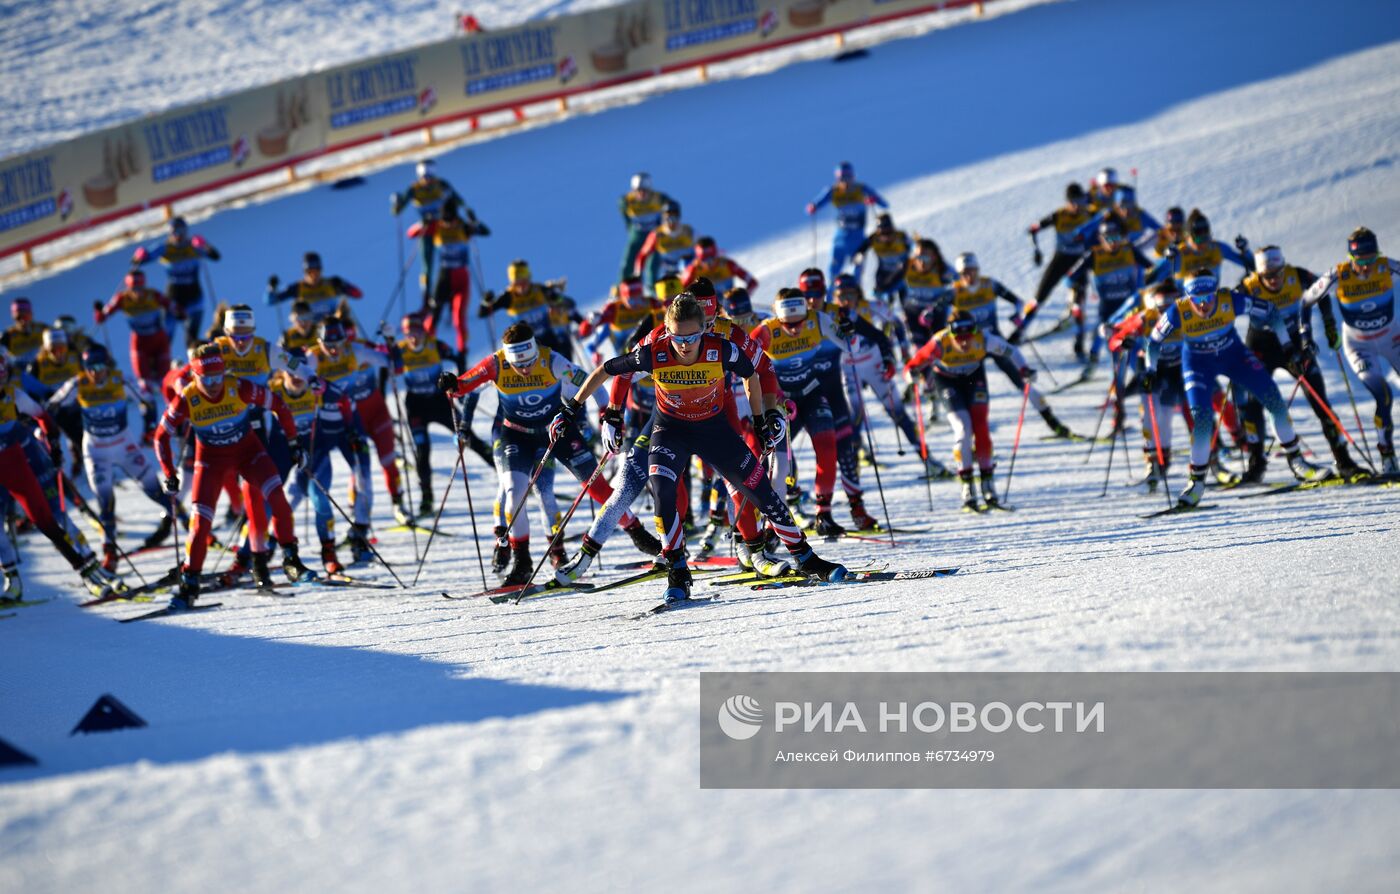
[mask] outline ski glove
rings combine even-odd
[[[172,474],[165,476],[163,484],[165,493],[171,496],[178,494],[180,487],[180,481],[177,475]]]
[[[849,340],[855,333],[855,326],[853,318],[841,314],[837,320],[837,333],[844,339]]]
[[[601,413],[601,430],[602,438],[605,448],[611,453],[621,453],[624,447],[625,435],[623,424],[623,413],[617,407],[609,406]]]
[[[268,291],[271,292],[275,292],[278,288],[280,284],[280,278],[275,274],[269,276],[267,281]]]
[[[895,366],[892,360],[886,360],[883,364],[881,373],[882,381],[889,382],[894,378],[896,371]]]
[[[550,443],[558,441],[567,429],[574,426],[583,413],[583,406],[571,398],[565,398],[562,403],[559,411],[548,426]]]
[[[495,309],[495,293],[490,290],[485,290],[481,296],[481,301],[477,312],[479,317],[484,318],[490,316]]]
[[[756,430],[761,436],[769,449],[775,449],[786,440],[788,431],[787,421],[782,410],[774,408],[767,411],[761,419],[755,418]]]
[[[103,323],[105,319],[103,302],[99,301],[94,301],[93,304],[95,322],[99,325]]]
[[[144,247],[138,247],[133,254],[132,259],[132,265],[139,265],[144,263],[148,257],[148,250]]]
[[[290,456],[293,467],[299,470],[304,470],[307,462],[307,457],[305,449],[298,443],[290,444]]]
[[[1334,324],[1330,326],[1324,326],[1324,332],[1329,348],[1335,351],[1342,347],[1342,339],[1341,334]]]
[[[1243,255],[1249,255],[1249,242],[1242,234],[1235,236],[1234,243],[1237,250]]]
[[[1155,393],[1156,375],[1155,370],[1151,369],[1144,369],[1139,377],[1139,381],[1141,389],[1144,393],[1151,394]]]
[[[1037,372],[1032,368],[1028,367],[1024,367],[1019,370],[1022,380],[1029,382],[1033,382],[1037,376]]]
[[[1034,266],[1039,267],[1043,264],[1043,255],[1040,249],[1037,246],[1033,251],[1033,262]]]
[[[457,375],[445,370],[440,372],[436,382],[437,390],[441,392],[451,392],[455,393],[459,385],[459,381]]]

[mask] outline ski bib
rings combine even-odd
[[[249,429],[249,404],[239,395],[236,380],[226,384],[223,394],[218,401],[212,401],[199,391],[197,384],[191,384],[185,387],[183,394],[187,407],[191,429],[199,443],[215,447],[236,444]]]
[[[1393,319],[1395,298],[1393,280],[1389,260],[1383,256],[1377,259],[1372,275],[1363,277],[1356,273],[1349,262],[1338,265],[1336,291],[1339,307],[1344,324],[1362,333],[1377,331],[1389,325]]]
[[[420,348],[414,350],[406,338],[398,343],[406,386],[409,393],[427,396],[437,393],[436,381],[442,369],[442,360],[436,339],[426,338]]]
[[[80,411],[84,431],[95,438],[105,438],[115,436],[126,430],[128,422],[128,399],[123,378],[120,372],[112,369],[102,383],[93,383],[84,378],[79,380],[76,390],[76,398]]]
[[[1236,314],[1231,293],[1223,289],[1216,292],[1213,309],[1207,314],[1202,314],[1195,309],[1188,298],[1177,299],[1177,307],[1181,320],[1180,330],[1187,349],[1193,353],[1217,353],[1239,338],[1235,329]]]
[[[239,354],[231,336],[221,336],[214,341],[220,348],[224,361],[227,375],[265,386],[271,373],[271,367],[267,342],[260,337],[254,336],[246,353]]]
[[[1280,288],[1275,292],[1265,288],[1257,273],[1251,273],[1240,284],[1253,300],[1250,311],[1250,327],[1261,330],[1268,330],[1268,306],[1275,307],[1288,330],[1295,330],[1299,325],[1301,314],[1301,300],[1303,289],[1296,268],[1287,265],[1283,270]]]
[[[936,372],[948,376],[966,376],[975,373],[983,364],[987,355],[985,336],[979,330],[963,343],[956,339],[950,329],[944,329],[934,336],[940,347],[938,356],[934,357],[933,362]]]
[[[553,352],[548,348],[540,346],[538,358],[526,371],[519,371],[507,362],[504,349],[495,353],[496,374],[494,383],[497,387],[500,407],[506,422],[514,427],[531,431],[542,431],[562,405],[562,383],[553,370],[554,360]]]

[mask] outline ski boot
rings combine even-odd
[[[834,520],[829,507],[817,512],[813,527],[818,535],[825,538],[836,538],[845,534],[846,530]]]
[[[419,517],[432,517],[435,513],[435,506],[431,491],[425,487],[423,489],[418,512]]]
[[[218,580],[219,588],[230,588],[236,585],[248,568],[250,557],[240,550],[235,555],[234,560],[230,568],[220,573]]]
[[[843,565],[825,560],[816,555],[809,545],[803,553],[795,556],[799,570],[803,573],[827,582],[837,582],[845,579],[848,574],[847,569]]]
[[[391,499],[394,507],[393,512],[395,520],[398,525],[407,527],[412,525],[414,521],[414,517],[410,511],[406,503],[406,499],[402,493],[392,495]]]
[[[990,469],[979,470],[981,497],[987,508],[995,508],[1001,506],[995,489],[994,480],[994,470]]]
[[[660,555],[661,550],[661,544],[658,538],[646,529],[645,525],[638,518],[631,527],[623,528],[636,548],[645,555],[652,556]]]
[[[925,469],[925,477],[929,479],[942,480],[950,479],[956,477],[954,473],[936,459],[931,456],[924,461]]]
[[[1209,461],[1208,468],[1219,485],[1227,488],[1237,486],[1240,482],[1240,476],[1232,471],[1224,465],[1218,453],[1212,453]]]
[[[125,587],[118,588],[119,581],[109,572],[103,569],[97,559],[93,557],[77,570],[90,594],[97,598],[109,598],[119,593]]]
[[[339,561],[336,551],[335,545],[333,540],[325,540],[321,542],[321,559],[323,563],[324,570],[329,574],[338,574],[343,572],[343,566]]]
[[[101,565],[104,571],[111,573],[116,571],[118,564],[118,556],[115,544],[111,543],[103,543],[103,557],[101,561]]]
[[[1262,483],[1267,467],[1267,461],[1262,441],[1256,441],[1248,443],[1248,455],[1244,471],[1240,477],[1240,484]]]
[[[770,558],[764,550],[764,538],[760,537],[752,541],[737,541],[736,546],[736,555],[739,568],[767,577],[777,577],[787,573],[792,569],[789,562]]]
[[[1369,471],[1357,464],[1352,458],[1345,442],[1338,442],[1333,444],[1332,449],[1335,461],[1335,468],[1338,475],[1349,483],[1355,483],[1366,480],[1370,477]]]
[[[1073,352],[1076,360],[1082,363],[1087,362],[1087,355],[1084,348],[1084,331],[1081,329],[1076,331],[1073,343]]]
[[[507,527],[497,525],[492,529],[496,540],[493,548],[491,569],[493,573],[500,574],[504,572],[510,560],[511,550],[507,534]]]
[[[593,560],[601,549],[601,545],[585,534],[578,554],[556,567],[554,575],[555,581],[561,585],[567,586],[576,582],[587,572]]]
[[[174,611],[185,611],[194,607],[200,592],[200,582],[198,574],[186,569],[181,573],[179,586],[175,595],[169,600],[168,608]]]
[[[962,495],[962,512],[980,512],[981,508],[977,498],[977,493],[973,483],[971,469],[959,473]]]
[[[9,564],[0,569],[0,574],[3,574],[4,582],[4,588],[0,595],[0,602],[18,602],[23,600],[23,585],[16,564]]]
[[[1205,488],[1204,479],[1209,467],[1201,468],[1193,465],[1190,470],[1187,485],[1178,496],[1177,506],[1194,508],[1199,504]]]
[[[712,554],[721,535],[727,532],[728,526],[727,517],[711,514],[709,520],[701,538],[697,551],[697,555],[702,558]]]
[[[1296,437],[1292,442],[1283,445],[1290,471],[1298,481],[1307,481],[1319,477],[1321,468],[1307,460],[1302,454],[1301,445]]]
[[[369,544],[369,530],[367,525],[353,524],[347,538],[352,554],[352,565],[357,565],[368,561],[374,557]]]
[[[316,575],[300,560],[296,540],[282,546],[283,554],[282,571],[289,581],[295,583],[305,580],[314,580]]]
[[[1146,474],[1145,481],[1149,494],[1156,493],[1158,487],[1161,481],[1161,477],[1159,473],[1159,469],[1154,457],[1150,452],[1145,452],[1143,460],[1146,468]]]
[[[1051,430],[1056,438],[1061,438],[1068,439],[1073,437],[1071,430],[1061,422],[1050,408],[1047,406],[1039,411],[1046,424]]]
[[[664,601],[669,604],[687,601],[691,598],[691,588],[693,581],[690,569],[681,560],[674,563],[668,572],[667,585],[664,596]]]
[[[261,590],[269,590],[274,589],[275,583],[271,575],[269,565],[271,550],[253,553],[251,565],[252,578],[256,587]]]
[[[170,535],[173,529],[173,523],[170,515],[166,514],[160,521],[156,530],[142,542],[141,549],[148,550],[163,544]]]
[[[880,527],[878,521],[867,512],[863,504],[863,499],[859,497],[848,498],[851,517],[855,529],[863,531],[879,531]]]
[[[1382,447],[1378,445],[1378,449],[1381,457],[1381,466],[1380,471],[1382,475],[1389,476],[1400,474],[1400,465],[1397,461],[1393,446],[1388,446]]]
[[[552,568],[557,569],[567,563],[569,559],[561,538],[557,536],[552,538],[547,553]]]
[[[506,586],[523,586],[529,581],[533,570],[533,565],[529,550],[528,540],[510,543],[511,563],[510,568],[502,583]]]

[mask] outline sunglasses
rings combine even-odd
[[[675,333],[668,333],[672,342],[679,347],[689,347],[697,344],[704,334],[703,332],[698,332],[688,335],[682,335]]]
[[[1371,254],[1367,255],[1350,255],[1351,259],[1357,266],[1369,266],[1376,263],[1379,257],[1379,254]]]
[[[207,391],[216,389],[222,385],[224,381],[224,375],[220,374],[212,376],[199,376],[198,380],[202,388]]]

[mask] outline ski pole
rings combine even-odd
[[[1311,396],[1324,411],[1333,423],[1355,449],[1358,446],[1328,404],[1305,378],[1301,376],[1296,380],[1303,385]],[[1372,473],[1376,472],[1373,466]]]
[[[551,534],[549,544],[535,565],[530,576],[514,600],[514,604],[519,604],[528,591],[544,562],[549,556],[549,552],[556,544],[561,542],[568,524],[583,498],[589,494],[589,489],[602,471],[604,465],[613,455],[612,451],[607,451],[601,461],[596,463],[594,471],[582,485],[579,493],[572,502],[562,519]]]
[[[1110,384],[1091,438],[1091,445],[1084,461],[1085,465],[1089,462],[1096,445],[1098,436],[1109,405],[1114,402],[1119,375],[1119,367],[1124,360],[1126,355],[1121,354],[1115,361],[1114,374]]]
[[[379,319],[380,324],[386,320],[391,309],[402,293],[406,276],[409,270],[418,260],[418,255],[414,252],[401,267],[397,284],[390,296]]]
[[[1100,496],[1101,499],[1105,497],[1107,493],[1115,453],[1118,441],[1115,433],[1110,437],[1110,452],[1103,486]]]
[[[469,519],[472,529],[473,541],[478,559],[483,591],[489,589],[474,511],[474,507],[467,474],[465,470],[465,463],[462,440],[458,434],[460,422],[455,403],[449,397],[448,402],[458,447],[458,455],[457,462],[462,471],[464,486],[467,496]],[[426,558],[427,548],[425,547],[424,558]],[[431,532],[428,546],[431,546]],[[433,534],[437,530],[435,522]],[[415,574],[415,583],[418,578]],[[454,476],[456,470],[454,466]]]
[[[1167,472],[1155,408],[1155,395],[1148,393],[1147,401],[1152,432],[1158,466],[1161,471],[1163,488],[1170,509],[1172,505],[1172,499],[1167,477]]]
[[[557,442],[550,440],[544,455],[534,470],[514,509],[507,516],[505,528],[510,531],[520,511],[522,511],[530,490],[534,487],[539,476],[552,458]]]
[[[179,526],[177,521],[173,526],[172,546],[176,561],[174,567],[174,571],[178,575],[182,572],[183,568],[180,549]],[[178,518],[178,492],[169,495],[169,501],[171,505],[172,518]],[[191,532],[193,527],[193,520],[189,525]]]
[[[818,237],[817,222],[814,214],[810,219],[811,247],[811,262],[808,266],[816,267],[818,262]]]
[[[924,467],[927,496],[930,510],[933,510],[933,503],[931,481],[929,477],[928,463],[929,455],[926,441],[924,421],[922,411],[921,391],[917,371],[910,376],[915,402],[915,412],[920,443],[919,444],[921,457]]]
[[[478,296],[478,304],[482,303],[482,297],[484,290],[484,286],[481,273],[481,265],[479,259],[479,253],[475,241],[469,243],[471,251],[470,258],[472,280],[475,285]],[[490,343],[493,347],[496,343],[492,314],[484,316],[490,338]]]
[[[1016,433],[1013,444],[1007,477],[1007,483],[1002,500],[1003,505],[1009,505],[1009,497],[1015,465],[1031,387],[1030,379],[1026,379],[1023,386],[1023,399],[1020,409]]]
[[[416,587],[423,566],[438,528],[442,514],[459,469],[461,469],[465,483],[466,477],[463,457],[459,448],[458,455],[442,497],[422,555],[419,559],[413,582]],[[473,514],[473,528],[474,540],[477,539]],[[480,549],[478,541],[477,547],[479,559],[480,559]],[[469,494],[469,511],[471,506]],[[485,581],[483,565],[483,581]]]
[[[412,508],[412,502],[408,461],[410,440],[405,434],[406,422],[397,384],[398,375],[392,367],[392,355],[390,359],[389,379],[396,412],[395,429],[397,438],[404,456],[404,468],[401,492],[408,503],[408,509]],[[412,538],[413,550],[416,562],[418,555],[418,543],[416,519],[405,510],[404,515],[409,518],[409,526]],[[385,337],[386,348],[392,349],[391,339]]]
[[[355,524],[351,518],[318,480],[313,475],[309,480],[327,499],[340,515],[352,529]],[[366,537],[365,544],[374,556],[390,573],[401,588],[408,589],[396,573],[393,568],[379,553]]]
[[[1044,369],[1050,379],[1051,384],[1058,387],[1060,383],[1033,343],[1029,342],[1025,342],[1035,356],[1040,368]]]
[[[1348,394],[1357,426],[1362,438],[1363,449],[1369,466],[1375,471],[1376,466],[1369,447],[1369,440],[1366,434],[1365,428],[1361,421],[1348,371],[1348,365],[1343,362],[1340,349],[1333,349]]]
[[[866,434],[867,446],[877,483],[877,488],[880,498],[891,545],[895,543],[894,531],[889,515],[887,503],[883,489],[877,456],[864,396],[860,385],[859,374],[853,370],[856,385],[855,394],[860,407],[859,413]],[[854,337],[849,337],[847,343],[850,352],[853,356],[855,352]]]

